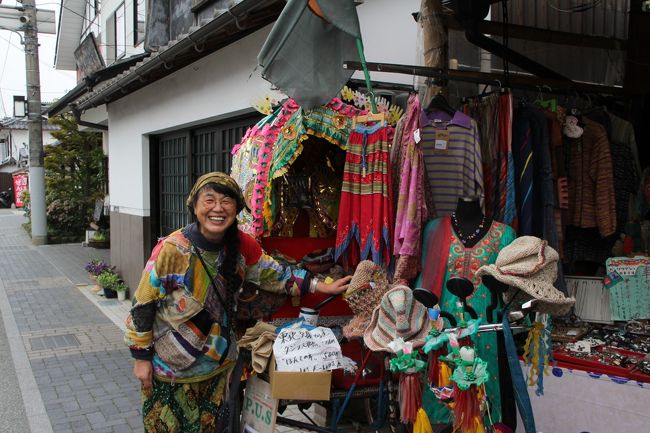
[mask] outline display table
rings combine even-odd
[[[552,373],[544,377],[544,396],[535,396],[535,387],[528,387],[535,418],[537,432],[546,433],[615,433],[650,432],[650,383],[645,383],[630,379],[577,370],[565,366],[553,368]],[[519,419],[517,433],[525,432]]]

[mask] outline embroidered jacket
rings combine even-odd
[[[209,307],[210,298],[214,299],[214,291],[209,278],[196,254],[192,254],[190,242],[182,230],[177,230],[157,243],[146,265],[133,299],[133,306],[126,322],[125,342],[129,347],[134,358],[152,360],[155,374],[158,379],[182,382],[197,382],[218,374],[227,364],[228,335],[222,335],[221,320],[215,320],[213,312]],[[311,277],[306,270],[291,268],[280,264],[265,252],[251,236],[240,231],[240,259],[238,272],[242,279],[258,285],[263,290],[296,296],[307,291]],[[222,258],[221,251],[204,250],[194,242],[199,247],[211,274],[216,277]],[[227,295],[220,290],[223,298]],[[219,313],[223,317],[223,307]]]

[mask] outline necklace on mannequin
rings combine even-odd
[[[451,213],[451,218],[454,229],[460,241],[465,245],[476,238],[482,231],[486,222],[487,218],[484,214],[481,221],[476,230],[468,235],[463,234],[459,224],[456,216],[456,212]]]

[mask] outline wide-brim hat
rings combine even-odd
[[[420,303],[415,301],[410,288],[403,285],[397,285],[385,293],[379,305],[373,312],[371,321],[364,334],[364,341],[367,347],[374,351],[391,351],[387,344],[398,338],[412,343],[415,348],[423,345],[430,328],[426,307]]]
[[[383,296],[389,290],[389,284],[385,270],[370,260],[364,260],[358,264],[354,274],[343,297],[348,304],[354,315],[353,319],[343,329],[344,336],[349,339],[351,338],[362,337],[370,321],[373,311],[379,304]]]
[[[539,301],[533,309],[539,312],[554,315],[565,315],[575,303],[575,298],[567,297],[560,291],[554,287],[554,283],[557,279],[559,256],[556,250],[549,246],[546,241],[533,236],[523,236],[514,240],[514,241],[499,252],[495,264],[484,266],[478,269],[476,276],[492,275],[495,279],[511,287],[504,294],[505,301],[509,303],[519,290],[524,293],[517,295],[515,304],[521,304],[533,298]]]

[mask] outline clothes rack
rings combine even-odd
[[[501,85],[504,81],[503,75],[499,74],[460,70],[452,70],[411,65],[380,63],[365,63],[369,71],[393,73],[398,73],[428,77],[444,81],[448,80],[482,84]],[[615,95],[623,95],[623,87],[607,86],[574,81],[570,86],[563,80],[544,79],[529,75],[509,73],[509,87],[525,90],[538,90],[540,86],[549,86],[554,94],[575,94],[576,92]],[[361,62],[345,61],[343,65],[345,69],[363,70]]]

